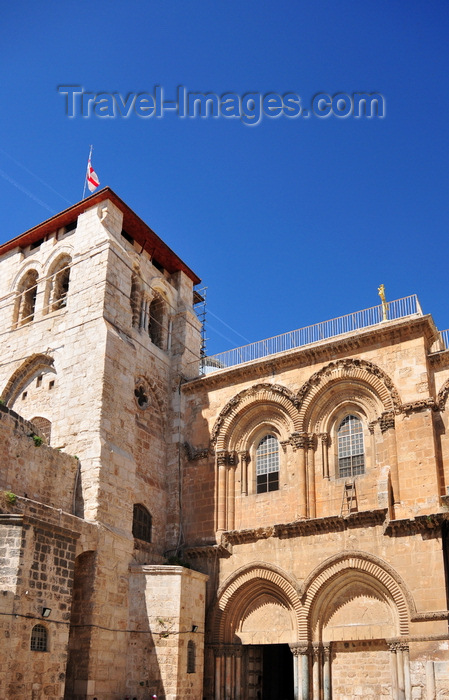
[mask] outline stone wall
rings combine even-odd
[[[40,439],[33,439],[33,435],[39,436],[39,430],[32,424],[24,420],[14,412],[0,404],[0,437],[2,464],[0,472],[0,491],[8,491],[53,507],[61,508],[65,511],[72,512],[74,505],[74,496],[79,464],[76,458],[46,446]]]

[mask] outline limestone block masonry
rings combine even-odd
[[[357,700],[364,698],[400,700],[438,700],[449,695],[449,353],[431,317],[418,310],[355,331],[224,369],[217,361],[201,376],[201,326],[194,310],[194,288],[201,280],[112,190],[106,188],[0,246],[0,699],[17,700],[172,700]]]

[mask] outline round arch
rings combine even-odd
[[[45,354],[33,354],[28,358],[14,371],[6,385],[0,397],[10,409],[12,407],[23,386],[27,384],[33,376],[42,370],[56,372],[54,366],[54,358]]]
[[[299,432],[308,432],[311,428],[322,420],[326,410],[326,404],[335,402],[337,396],[347,392],[349,396],[356,397],[366,404],[367,413],[399,412],[401,404],[399,395],[391,380],[385,372],[371,362],[359,359],[345,359],[330,363],[313,375],[303,386],[298,393],[297,400],[300,404],[299,413]]]
[[[411,617],[415,607],[411,596],[403,581],[390,565],[374,555],[356,551],[347,551],[329,558],[313,571],[302,586],[302,600],[304,607],[303,626],[300,631],[301,640],[309,640],[320,635],[323,624],[338,607],[338,601],[332,609],[328,602],[345,588],[350,589],[357,586],[359,590],[385,604],[391,612],[391,618],[396,628],[395,632],[397,636],[408,634]]]
[[[300,627],[301,603],[296,581],[279,567],[256,562],[235,571],[220,588],[217,595],[217,603],[214,611],[212,626],[213,635],[215,643],[232,643],[250,615],[260,610],[275,609],[284,621],[284,626],[290,627],[291,642],[297,641]]]
[[[285,431],[289,434],[299,429],[299,416],[297,408],[297,402],[294,396],[286,387],[279,385],[262,383],[251,387],[242,391],[230,400],[222,410],[216,421],[212,431],[211,443],[217,451],[230,449],[230,442],[236,445],[243,435],[254,431],[257,422],[273,420],[285,426]],[[261,404],[265,406],[265,416],[260,413]]]

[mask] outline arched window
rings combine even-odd
[[[276,437],[271,434],[267,434],[259,442],[256,452],[256,489],[257,493],[262,493],[279,489],[279,443]]]
[[[133,518],[132,533],[135,538],[151,543],[152,539],[152,517],[148,510],[142,504],[135,504],[133,510]]]
[[[140,279],[139,280],[140,273],[140,269],[136,268],[132,271],[131,284],[130,303],[132,315],[132,327],[139,327],[140,321],[142,301],[142,293]]]
[[[42,624],[38,624],[33,627],[31,634],[30,650],[36,651],[47,652],[47,630]]]
[[[164,344],[164,326],[165,304],[161,296],[156,295],[150,304],[149,311],[149,320],[148,331],[151,341],[157,346],[162,349]]]
[[[365,461],[363,435],[363,428],[361,420],[354,415],[350,414],[345,417],[341,422],[338,428],[337,434],[338,440],[338,477],[349,477],[365,473]]]
[[[196,652],[195,643],[190,640],[187,646],[187,673],[195,673],[196,659]]]
[[[51,421],[43,417],[37,416],[31,419],[31,424],[32,422],[44,436],[48,445],[50,444],[51,434]],[[38,383],[42,375],[39,375],[37,379]]]
[[[70,268],[67,261],[64,266],[55,273],[53,280],[52,310],[54,311],[66,307],[67,303],[67,297],[69,288],[70,274]]]
[[[24,277],[18,287],[18,296],[15,317],[15,319],[21,326],[32,321],[34,317],[37,293],[37,288],[38,274],[36,270],[29,270]]]
[[[70,272],[71,258],[66,253],[58,258],[56,262],[51,267],[46,288],[44,308],[46,313],[59,310],[66,307],[70,280]]]

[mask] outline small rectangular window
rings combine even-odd
[[[123,229],[122,228],[121,235],[125,240],[126,240],[132,245],[134,244],[134,240],[132,236],[129,234]]]
[[[45,239],[43,238],[40,239],[30,244],[30,250],[34,250],[39,248],[41,246]]]

